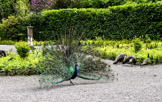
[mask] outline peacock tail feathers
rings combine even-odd
[[[45,83],[50,82],[54,84],[55,84],[68,80],[72,77],[73,73],[70,70],[70,65],[72,66],[76,65],[75,64],[73,60],[74,60],[70,55],[67,59],[67,54],[65,53],[67,53],[64,49],[63,47],[59,46],[55,45],[57,46],[45,47],[43,49],[43,57],[39,63],[38,69],[40,74],[40,81]]]
[[[109,79],[109,75],[111,71],[110,68],[110,66],[106,63],[104,62],[100,59],[95,59],[95,57],[87,57],[89,58],[85,57],[87,58],[82,59],[82,61],[80,61],[78,68],[78,77],[79,77],[81,76],[89,79],[93,79],[97,80],[98,78],[98,80],[102,78],[106,78]]]
[[[70,28],[71,31],[68,31],[64,32],[64,36],[63,34],[56,34],[56,38],[54,41],[54,45],[51,44],[45,45],[42,47],[42,57],[39,62],[38,67],[38,71],[40,75],[39,82],[40,80],[40,84],[48,84],[46,83],[52,84],[56,84],[72,79],[72,78],[76,73],[77,77],[88,80],[92,80],[109,79],[111,76],[112,78],[110,67],[107,63],[103,62],[100,58],[95,57],[94,53],[93,48],[92,46],[86,47],[82,46],[81,41],[82,34],[74,34],[79,32],[74,31],[72,31],[77,29],[74,29]],[[74,69],[76,68],[77,70]]]

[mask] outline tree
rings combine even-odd
[[[49,9],[52,4],[53,0],[31,0],[31,10],[36,12],[36,13],[44,9]]]
[[[5,18],[6,18],[10,15],[13,15],[15,12],[15,8],[16,0],[0,0],[0,19]]]

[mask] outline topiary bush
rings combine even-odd
[[[19,42],[15,44],[15,49],[16,47],[17,53],[18,53],[20,57],[24,59],[24,58],[28,57],[30,49],[30,46],[25,42]]]

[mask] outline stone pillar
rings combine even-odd
[[[28,40],[28,44],[29,46],[33,46],[33,26],[27,26],[27,30]]]

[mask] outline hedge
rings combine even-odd
[[[55,9],[70,8],[107,8],[111,6],[123,5],[123,4],[135,2],[136,3],[144,3],[153,2],[162,1],[160,0],[55,0],[55,2],[50,5],[48,5],[50,9]],[[42,7],[44,5],[43,3]],[[42,5],[37,5],[40,6]],[[40,4],[39,2],[38,4]]]
[[[55,34],[63,32],[64,28],[71,28],[68,26],[73,25],[75,25],[75,28],[85,28],[80,30],[84,33],[84,34],[86,38],[90,38],[92,39],[96,37],[97,36],[105,37],[107,39],[130,39],[137,35],[137,37],[148,34],[152,39],[158,39],[162,36],[161,32],[162,30],[161,28],[162,22],[161,18],[162,14],[162,1],[157,3],[133,4],[129,5],[119,6],[112,7],[108,9],[66,9],[54,10],[44,11],[42,14],[48,26],[47,32],[48,30],[50,35],[52,32],[52,30]]]
[[[133,4],[118,6],[111,7],[107,9],[96,9],[92,8],[86,9],[68,9],[52,10],[44,11],[39,15],[31,15],[27,17],[22,18],[18,20],[20,25],[21,25],[22,29],[18,28],[16,29],[20,29],[18,33],[21,33],[26,34],[27,32],[25,27],[30,25],[34,26],[34,39],[37,40],[52,40],[57,37],[56,35],[60,34],[62,35],[66,33],[80,34],[84,35],[83,38],[93,39],[97,36],[103,37],[106,39],[112,39],[116,40],[125,39],[131,39],[135,37],[136,36],[138,37],[144,35],[149,35],[151,39],[156,39],[156,40],[160,39],[161,36],[162,38],[162,27],[161,29],[162,22],[161,18],[162,14],[162,2],[156,2],[158,3],[153,3]],[[5,34],[2,27],[6,25],[2,24],[4,23],[0,24],[0,38],[3,30],[3,34]],[[13,28],[16,26],[12,25],[7,29]]]
[[[51,4],[45,3],[43,2],[48,2],[52,0],[34,0],[38,2],[32,5],[31,5],[33,0],[4,0],[0,0],[0,21],[3,18],[7,18],[8,16],[17,14],[20,15],[24,15],[28,10],[32,10],[37,11],[41,10],[45,8],[46,9],[53,9],[70,8],[108,8],[106,7],[121,5],[132,2],[139,3],[145,3],[155,1],[153,2],[162,1],[160,0],[53,0],[54,2]],[[33,6],[37,8],[35,9],[31,8],[33,7]],[[42,3],[39,2],[41,1]]]

